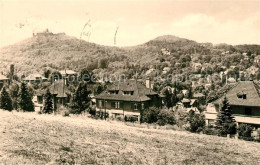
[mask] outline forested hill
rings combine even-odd
[[[30,73],[42,73],[46,70],[54,70],[71,69],[79,72],[83,68],[87,68],[91,71],[98,73],[102,72],[107,73],[125,73],[130,76],[136,72],[142,73],[147,71],[149,68],[153,68],[161,70],[165,67],[170,67],[177,72],[182,72],[189,69],[191,66],[191,62],[211,63],[214,64],[220,61],[210,59],[220,58],[223,52],[229,52],[223,57],[227,59],[230,55],[246,53],[255,54],[260,54],[260,45],[241,45],[235,46],[224,44],[214,45],[210,43],[198,43],[198,42],[174,36],[168,35],[158,37],[141,45],[130,47],[114,47],[104,46],[77,39],[77,38],[68,36],[64,33],[54,34],[50,32],[44,32],[42,33],[38,33],[25,40],[13,45],[1,48],[0,57],[0,71],[6,73],[8,72],[10,64],[14,64],[16,69],[16,73],[27,75]],[[181,63],[181,68],[176,67],[175,63]]]

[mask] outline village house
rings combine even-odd
[[[63,79],[65,79],[65,84],[69,84],[67,83],[72,82],[76,80],[77,80],[78,74],[78,73],[72,70],[61,70],[60,73],[61,74]]]
[[[30,74],[30,75],[22,80],[25,82],[32,83],[37,83],[44,82],[48,81],[46,80],[48,79],[40,74]]]
[[[67,104],[68,103],[69,103],[72,96],[71,92],[70,91],[66,85],[64,80],[57,80],[48,88],[50,92],[52,95],[54,105],[54,109],[57,110],[62,105],[66,106]],[[37,99],[37,103],[39,104],[43,104],[44,99],[43,99],[45,94],[47,90],[45,89],[46,90],[42,90],[36,91]]]
[[[9,83],[9,79],[5,76],[1,74],[0,75],[0,91],[4,85]]]
[[[191,111],[196,112],[194,113],[199,113],[199,111],[197,107],[198,107],[198,103],[196,99],[189,99],[183,98],[178,104],[177,102],[177,106],[178,110],[179,108],[183,110],[188,113]]]
[[[232,112],[238,125],[242,123],[249,124],[255,127],[256,128],[260,128],[260,95],[259,90],[260,88],[255,82],[251,81],[241,81],[237,83],[226,93],[226,94],[218,99],[208,106],[206,111],[205,114],[206,124],[210,125],[214,125],[217,115],[217,114],[222,106],[222,102],[225,96],[226,96],[229,102],[229,104],[232,110]],[[213,103],[214,107],[212,105]]]
[[[109,114],[109,117],[116,117],[118,116],[123,117],[127,116],[128,117],[136,117],[137,120],[140,121],[142,113],[146,109],[153,106],[157,107],[161,107],[162,105],[162,97],[151,89],[151,82],[148,78],[146,81],[146,85],[145,86],[142,82],[135,80],[128,80],[121,82],[116,82],[108,86],[106,91],[104,91],[100,94],[96,96],[96,102],[97,106],[96,110],[99,112],[101,111]]]

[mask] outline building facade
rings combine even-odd
[[[232,110],[232,114],[233,114],[238,125],[243,123],[245,124],[249,124],[256,128],[260,128],[260,88],[255,82],[251,81],[241,81],[237,83],[226,93],[226,95],[221,97],[217,100],[213,102],[214,108],[213,106],[209,107],[205,113],[206,123],[209,125],[214,125],[217,115],[217,114],[222,106],[222,102],[225,96],[227,97],[230,106]]]
[[[134,80],[130,80],[122,82],[117,82],[110,85],[108,85],[107,90],[96,96],[96,103],[97,107],[96,110],[98,111],[102,111],[109,114],[109,117],[116,117],[120,116],[125,118],[125,116],[130,117],[136,117],[136,120],[141,121],[141,117],[143,112],[145,109],[149,109],[149,107],[161,107],[162,105],[162,97],[157,93],[153,91],[150,87],[151,87],[150,80],[146,80],[146,85],[142,84],[140,81]]]

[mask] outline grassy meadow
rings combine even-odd
[[[196,134],[183,131],[178,131],[172,130],[166,127],[159,127],[136,124],[127,124],[123,122],[98,120],[92,119],[85,116],[76,116],[66,117],[50,115],[39,115],[35,113],[9,112],[0,110],[0,164],[91,164],[242,164],[253,165],[260,164],[260,143],[237,140],[213,136]]]

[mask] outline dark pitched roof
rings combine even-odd
[[[259,86],[252,81],[241,81],[237,83],[226,93],[226,94],[215,101],[212,103],[217,104],[221,104],[225,96],[226,96],[228,100],[230,105],[247,106],[260,106],[260,103]],[[246,97],[245,99],[237,97],[241,94],[241,93],[246,95]]]
[[[145,87],[145,85],[140,82],[136,80],[127,80],[129,81],[120,82],[116,82],[108,86],[107,90],[96,96],[97,99],[117,100],[128,101],[145,101],[150,100],[149,95],[158,95],[157,93],[152,90]],[[129,92],[129,91],[133,91],[133,95],[124,95],[124,91]],[[118,94],[110,94],[109,91],[114,91],[114,90],[118,91]]]
[[[55,97],[67,97],[67,93],[70,93],[69,89],[68,89],[63,80],[58,80],[54,82],[49,88],[51,94],[56,94],[57,96]]]

